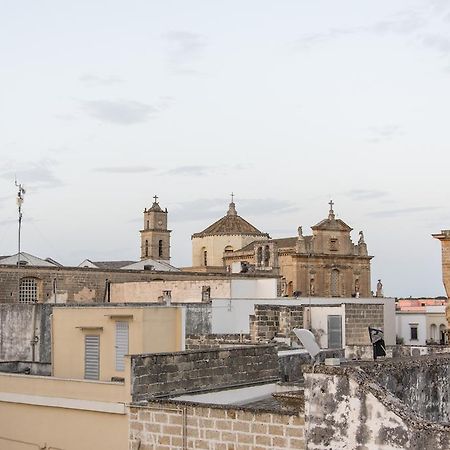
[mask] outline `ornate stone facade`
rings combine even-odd
[[[201,233],[193,234],[193,239],[199,237],[209,237],[208,245],[215,249],[213,265],[225,267],[236,272],[236,265],[240,265],[240,270],[271,273],[281,277],[280,294],[286,296],[351,297],[371,297],[370,262],[373,256],[369,256],[363,233],[359,232],[359,241],[354,245],[349,234],[353,229],[335,215],[332,202],[330,202],[330,210],[327,218],[312,227],[313,234],[304,237],[302,227],[298,227],[298,235],[294,237],[272,239],[252,226],[253,234],[249,233],[250,229],[240,232],[233,228],[234,238],[240,237],[244,245],[227,249],[223,237],[228,235],[222,232],[218,232],[217,227],[228,215],[209,227]],[[201,254],[199,246],[193,244],[193,266],[201,263]],[[230,210],[235,211],[233,202]],[[216,253],[221,250],[221,255]]]
[[[450,298],[450,230],[442,230],[441,233],[433,234],[432,236],[437,239],[441,241],[442,253],[442,272],[443,282],[446,292],[448,298]],[[450,304],[447,302],[446,314],[447,318],[447,321],[450,325]]]

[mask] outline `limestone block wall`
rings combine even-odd
[[[152,449],[177,450],[182,449],[239,450],[264,450],[305,449],[304,430],[304,415],[279,412],[268,412],[240,409],[232,407],[215,407],[192,405],[179,406],[169,403],[151,403],[147,406],[130,408],[130,425],[129,450],[148,450]]]
[[[50,317],[52,310],[52,305],[40,304],[18,304],[11,303],[7,304],[0,304],[0,360],[21,361],[32,361],[32,353],[33,327],[36,344],[34,345],[35,351],[35,361],[51,363],[51,336]]]
[[[196,335],[191,334],[186,336],[185,341],[185,345],[187,350],[223,348],[226,347],[241,346],[244,344],[251,344],[251,339],[249,334],[218,334]]]
[[[131,360],[132,379],[131,386],[133,402],[145,401],[152,398],[180,394],[188,392],[196,392],[227,387],[252,384],[261,381],[273,381],[279,379],[277,352],[276,347],[271,345],[261,345],[235,348],[221,349],[193,350],[184,352],[132,355]]]
[[[293,328],[303,328],[303,315],[304,307],[301,305],[283,306],[273,305],[254,305],[254,314],[250,316],[250,333],[252,342],[266,341],[270,340],[277,336],[295,339],[295,335],[291,332]]]
[[[356,304],[347,303],[345,306],[345,342],[347,346],[358,345],[371,345],[368,329],[369,326],[376,328],[384,329],[384,305],[380,304],[366,304],[362,303]]]
[[[375,379],[379,384],[401,400],[408,406],[414,409],[416,413],[425,419],[437,422],[450,422],[450,404],[448,400],[450,392],[450,356],[444,354],[418,358],[412,358],[395,360],[363,366],[363,370]]]

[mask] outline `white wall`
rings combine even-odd
[[[342,304],[349,303],[384,304],[385,319],[385,339],[386,345],[395,345],[395,304],[394,299],[390,298],[375,299],[359,299],[351,298],[347,299],[317,298],[288,299],[284,298],[260,299],[251,298],[243,299],[239,299],[233,298],[232,300],[224,299],[212,299],[212,333],[222,334],[249,333],[249,316],[254,314],[254,304],[261,304],[288,305],[304,305],[305,307],[312,305],[314,308],[319,306],[324,307],[341,308]],[[343,332],[345,337],[345,323],[343,325]],[[343,322],[345,322],[345,315],[343,312]]]
[[[277,278],[271,278],[267,279],[231,279],[231,297],[234,299],[246,299],[250,298],[265,299],[272,299],[277,297]]]
[[[345,346],[345,305],[337,305],[331,307],[315,306],[311,307],[311,327],[314,334],[319,345],[323,349],[328,348],[328,315],[340,315],[342,318],[342,345]],[[310,313],[306,313],[307,315]]]
[[[404,345],[426,345],[427,333],[427,325],[426,316],[425,312],[421,313],[413,313],[403,312],[397,311],[396,315],[397,325],[397,336],[404,338]],[[418,340],[411,341],[410,324],[417,324],[418,330]]]

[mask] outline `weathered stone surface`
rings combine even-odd
[[[144,401],[157,396],[165,396],[197,391],[216,389],[231,386],[252,384],[260,381],[275,380],[279,378],[278,360],[276,347],[272,345],[261,345],[226,349],[212,349],[181,352],[139,355],[132,355],[132,395],[133,401]]]

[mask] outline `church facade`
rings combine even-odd
[[[271,239],[269,235],[259,230],[237,214],[233,200],[226,215],[201,232],[192,234],[193,266],[197,267],[202,266],[205,270],[218,271],[222,270],[248,272],[246,271],[271,273],[280,277],[280,295],[287,296],[347,297],[371,297],[371,286],[370,263],[372,257],[368,253],[363,233],[359,232],[359,239],[356,244],[352,242],[351,235],[352,228],[340,219],[336,218],[331,201],[328,217],[311,227],[313,235],[303,235],[302,227],[298,228],[297,236],[277,239]]]

